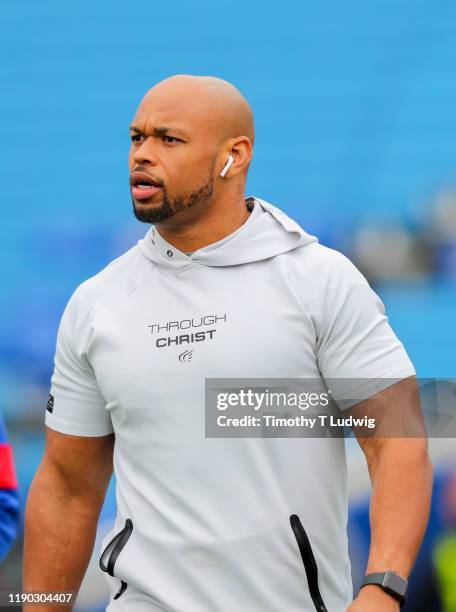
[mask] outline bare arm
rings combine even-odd
[[[68,435],[46,428],[46,447],[44,456],[30,488],[26,505],[23,591],[78,591],[92,554],[98,518],[113,470],[112,460],[115,434],[99,437],[87,437]],[[24,606],[24,612],[41,612],[56,610],[55,606],[33,606]],[[72,609],[67,606],[59,609]]]
[[[396,437],[400,431],[418,434],[422,424],[419,396],[416,381],[413,376],[400,382],[379,394],[376,399],[363,402],[355,409],[358,414],[383,414],[385,431],[389,437],[358,437],[358,441],[366,457],[372,486],[372,493],[370,509],[371,543],[366,574],[391,570],[403,577],[408,578],[423,538],[429,515],[432,485],[432,468],[429,457],[426,437]],[[349,612],[383,610],[399,610],[399,603],[377,586],[373,585],[362,588],[353,605],[349,607]]]

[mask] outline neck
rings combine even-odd
[[[202,206],[196,205],[183,210],[162,222],[156,224],[157,229],[165,240],[183,252],[192,252],[222,239],[235,231],[246,221],[250,213],[246,206],[244,194],[242,193],[235,197],[231,194],[219,195],[214,199]]]

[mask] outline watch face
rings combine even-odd
[[[383,582],[383,586],[393,591],[402,597],[404,597],[407,589],[407,581],[399,576],[393,572],[386,572],[384,578]]]

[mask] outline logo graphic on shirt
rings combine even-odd
[[[217,330],[217,325],[227,322],[227,313],[220,315],[215,314],[207,315],[203,315],[199,317],[177,321],[171,321],[164,323],[154,323],[147,326],[150,330],[150,334],[154,337],[156,348],[165,348],[209,340],[213,340]],[[194,331],[199,327],[200,331]]]
[[[188,349],[179,355],[179,361],[183,362],[187,362],[191,361],[193,354],[193,348],[192,350],[188,350]]]
[[[54,402],[54,396],[51,394],[50,393],[48,399],[47,403],[46,410],[50,412],[51,413],[53,412]]]

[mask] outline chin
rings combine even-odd
[[[167,208],[166,203],[162,201],[158,202],[153,202],[145,201],[137,202],[133,199],[133,208],[134,216],[141,222],[154,224],[162,222],[174,214],[172,211]]]

